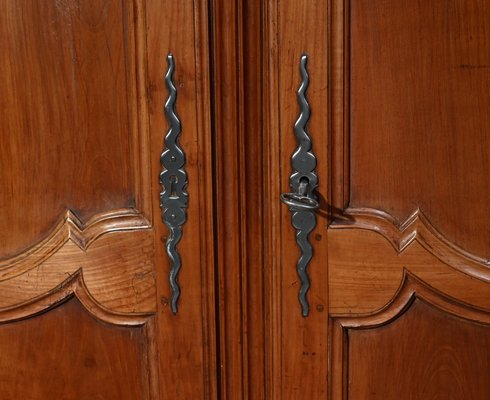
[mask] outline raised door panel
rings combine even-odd
[[[489,81],[485,59],[490,43],[485,33],[490,9],[481,1],[375,2],[353,1],[332,1],[331,147],[329,169],[331,180],[331,217],[328,238],[329,311],[332,330],[331,343],[330,393],[334,399],[488,398],[490,389],[486,378],[490,356],[489,338],[490,290],[488,207],[490,162],[487,151],[490,126],[486,110],[490,106],[486,92]]]
[[[0,257],[5,258],[26,249],[45,236],[63,216],[68,208],[85,222],[98,213],[135,206],[135,163],[131,153],[140,133],[137,125],[136,82],[137,66],[141,71],[143,60],[136,56],[135,42],[136,28],[134,10],[130,2],[106,1],[77,2],[71,1],[6,1],[1,3],[0,46],[3,55],[0,65],[0,81],[4,89],[0,119],[2,133],[0,175],[3,189],[0,194],[1,224],[10,228],[2,231]]]
[[[385,399],[431,399],[436,398],[455,399],[487,399],[490,388],[488,373],[490,369],[490,328],[488,314],[474,320],[467,320],[432,306],[416,295],[406,306],[407,310],[387,321],[381,326],[346,329],[347,343],[345,362],[348,366],[347,381],[347,393],[350,398]]]
[[[488,174],[490,139],[490,119],[486,110],[490,109],[490,79],[489,72],[490,58],[487,53],[490,43],[487,33],[490,7],[487,1],[429,1],[408,5],[401,1],[387,2],[351,1],[347,26],[350,39],[349,58],[349,115],[348,119],[350,138],[350,207],[382,210],[392,216],[397,224],[402,224],[417,210],[424,214],[438,232],[449,242],[483,260],[490,258],[490,236],[487,218],[484,213],[490,193]]]
[[[3,134],[0,143],[0,334],[9,345],[1,354],[4,398],[120,398],[143,399],[212,398],[215,392],[213,349],[214,322],[211,215],[210,142],[207,59],[207,14],[205,1],[130,1],[25,1],[1,3],[0,76],[5,93],[1,101],[0,123]],[[175,108],[182,124],[180,144],[187,156],[189,206],[181,240],[177,249],[181,256],[179,311],[173,314],[169,302],[174,290],[168,281],[174,264],[165,244],[169,231],[161,219],[160,192],[161,154],[165,147],[164,138],[171,127],[163,107],[172,89],[165,80],[168,53],[173,53],[175,66],[172,76],[178,94]]]
[[[490,358],[490,320],[489,311],[460,302],[437,291],[417,278],[412,274],[406,271],[400,288],[388,305],[373,313],[332,318],[332,351],[331,378],[333,399],[416,399],[420,398],[477,399],[487,399],[490,388],[488,374]]]
[[[453,398],[487,398],[490,394],[488,383],[490,292],[490,247],[488,202],[490,183],[488,95],[489,8],[485,1],[389,1],[333,0],[329,2],[269,2],[265,15],[268,26],[267,122],[273,149],[266,153],[271,172],[269,199],[273,213],[268,219],[270,269],[269,282],[269,354],[272,398],[391,399],[446,398],[450,386]],[[306,126],[317,161],[319,210],[316,215],[316,226],[307,237],[314,254],[307,266],[309,314],[302,318],[298,296],[305,280],[296,270],[308,245],[297,243],[289,209],[278,204],[280,193],[289,192],[290,159],[298,145],[292,127],[306,107],[310,107]],[[304,78],[299,61],[302,54],[308,55],[307,106],[296,95]]]
[[[23,1],[2,3],[2,57],[0,75],[6,89],[0,119],[2,125],[0,215],[1,226],[1,305],[11,307],[34,298],[59,285],[76,272],[82,269],[85,282],[99,302],[118,311],[151,311],[155,309],[155,293],[150,201],[151,195],[148,190],[149,169],[145,167],[149,157],[146,103],[137,101],[145,96],[145,87],[137,82],[145,78],[146,64],[142,40],[145,30],[145,22],[136,2],[92,2]],[[111,281],[118,295],[107,293],[105,284]]]
[[[116,327],[101,323],[88,313],[78,299],[71,298],[44,315],[0,326],[1,350],[0,395],[2,399],[39,399],[60,398],[68,400],[111,399],[149,399],[149,389],[148,338],[145,327]]]

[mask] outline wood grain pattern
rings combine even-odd
[[[199,0],[57,1],[9,0],[0,5],[0,48],[5,56],[0,63],[0,80],[6,92],[0,103],[0,127],[8,134],[0,142],[0,225],[0,318],[0,398],[17,398],[246,399],[335,399],[486,398],[490,390],[483,371],[489,370],[490,285],[488,246],[488,126],[488,24],[490,8],[483,0],[413,2],[373,0],[251,1]],[[318,161],[320,208],[317,227],[310,237],[315,251],[311,265],[310,316],[302,319],[297,297],[299,282],[295,267],[299,255],[288,209],[279,205],[279,193],[289,191],[290,157],[296,146],[293,128],[298,112],[299,56],[307,52],[310,83],[307,96],[313,112],[308,127]],[[172,52],[176,61],[177,111],[182,121],[181,145],[187,156],[189,207],[182,243],[181,297],[177,316],[170,311],[169,263],[164,246],[168,232],[160,219],[158,178],[163,137],[168,128],[162,109],[167,93],[163,80],[167,54]]]
[[[327,315],[328,303],[327,270],[322,260],[326,260],[327,253],[326,238],[326,203],[322,198],[317,228],[310,235],[314,249],[314,256],[308,268],[312,284],[308,295],[312,313],[306,318],[302,318],[298,297],[299,279],[296,272],[296,263],[300,253],[295,242],[295,235],[289,210],[278,202],[280,193],[289,192],[290,158],[297,145],[293,128],[299,112],[296,97],[296,92],[300,84],[299,63],[300,56],[304,53],[309,54],[308,65],[310,80],[307,96],[312,112],[308,127],[313,143],[313,149],[321,166],[327,164],[328,138],[325,133],[328,122],[327,102],[328,42],[328,6],[327,2],[268,1],[264,15],[267,26],[265,57],[267,67],[263,80],[266,104],[265,127],[267,141],[265,145],[267,188],[266,214],[273,214],[266,218],[270,225],[266,226],[267,246],[266,270],[267,339],[268,399],[326,398],[327,392]],[[319,191],[324,197],[329,189],[328,171],[319,169]]]
[[[80,250],[85,251],[98,238],[106,233],[145,229],[149,228],[149,222],[137,211],[133,209],[120,209],[96,215],[86,223],[81,222],[69,209],[63,218],[46,238],[25,251],[13,257],[0,260],[0,279],[8,279],[15,275],[23,274],[53,256],[65,243],[69,241],[76,245]]]
[[[487,375],[490,359],[490,312],[467,306],[434,290],[409,274],[405,274],[403,284],[391,303],[377,313],[364,316],[337,317],[333,319],[332,351],[333,355],[331,372],[333,400],[365,398],[374,399],[412,399],[416,398],[433,399],[440,398],[457,399],[464,398],[487,399],[490,388]]]
[[[277,178],[280,174],[281,167],[279,150],[280,144],[275,135],[279,130],[280,119],[278,98],[279,88],[278,59],[278,50],[279,38],[277,32],[279,20],[278,7],[275,1],[268,1],[264,3],[263,18],[264,40],[263,60],[264,64],[263,73],[263,103],[264,144],[263,157],[264,163],[263,178],[266,183],[264,190],[265,207],[264,218],[264,258],[270,271],[264,274],[265,303],[264,305],[266,318],[265,325],[265,351],[266,387],[266,398],[279,399],[282,393],[281,382],[282,373],[281,368],[282,363],[281,354],[282,341],[278,339],[278,335],[281,330],[281,314],[277,311],[281,306],[282,299],[280,298],[281,282],[280,232],[278,228],[281,217],[281,203],[277,200],[281,194],[282,184]]]
[[[346,23],[349,29],[348,56],[349,102],[348,111],[350,138],[350,208],[367,207],[386,211],[401,223],[416,209],[421,209],[431,223],[445,238],[484,260],[490,260],[490,239],[488,201],[490,197],[490,133],[490,96],[490,59],[488,55],[490,4],[483,0],[445,2],[441,1],[419,2],[362,0],[350,2]]]
[[[469,324],[460,319],[455,319],[434,310],[422,302],[416,301],[405,314],[394,323],[383,328],[364,330],[349,330],[349,377],[350,383],[348,391],[350,398],[362,398],[369,392],[368,399],[411,399],[415,398],[432,399],[444,398],[450,400],[464,399],[487,400],[490,388],[488,373],[490,369],[490,327],[477,324]]]
[[[25,303],[54,289],[79,270],[83,272],[86,285],[92,297],[103,306],[115,311],[132,312],[142,312],[155,311],[155,275],[153,240],[151,230],[131,233],[114,233],[106,235],[97,241],[85,252],[72,242],[68,241],[55,253],[48,258],[36,264],[31,265],[29,269],[18,271],[15,266],[6,270],[0,279],[0,308],[9,308]]]
[[[215,133],[216,203],[216,231],[219,239],[217,251],[219,296],[220,346],[220,375],[223,399],[262,399],[266,397],[264,330],[265,321],[264,296],[264,213],[263,208],[265,203],[263,193],[267,184],[263,177],[264,168],[262,155],[265,147],[264,138],[262,88],[262,68],[263,54],[262,29],[263,6],[254,1],[231,2],[227,1],[213,1],[213,76],[215,80],[213,87]]]
[[[140,82],[144,71],[143,42],[144,22],[138,9],[140,3],[95,2],[80,4],[71,1],[46,3],[46,7],[41,7],[40,2],[2,2],[8,22],[1,26],[10,33],[1,36],[6,56],[0,68],[0,79],[7,79],[7,95],[3,100],[6,106],[0,120],[10,134],[1,149],[4,175],[1,205],[2,225],[10,228],[1,230],[3,258],[0,263],[1,308],[11,309],[52,291],[80,269],[84,272],[89,291],[103,306],[126,312],[155,310],[154,266],[150,227],[152,218],[148,213],[148,174],[147,127],[144,119],[147,107],[142,99],[145,89]],[[142,229],[147,233],[141,233],[104,236],[112,232],[137,231]],[[51,22],[51,27],[40,24],[42,17]],[[5,258],[15,246],[18,254]],[[112,208],[122,201],[127,208]],[[52,221],[64,212],[57,224]],[[108,291],[107,284],[114,284]]]
[[[352,313],[373,312],[385,306],[395,294],[402,282],[404,271],[409,271],[438,290],[462,301],[490,310],[490,287],[488,283],[489,273],[481,279],[476,278],[455,270],[452,266],[442,262],[429,252],[416,241],[407,247],[402,253],[398,253],[384,237],[374,232],[361,230],[330,230],[328,236],[329,257],[328,261],[329,265],[330,311],[334,313]]]
[[[347,208],[331,223],[330,228],[337,229],[365,229],[380,233],[389,241],[397,252],[401,253],[412,243],[416,241],[441,261],[462,272],[488,282],[490,269],[490,260],[484,259],[471,254],[447,240],[430,222],[419,208],[400,224],[391,216],[383,211],[365,208]]]
[[[330,68],[329,72],[330,120],[328,127],[330,150],[328,164],[322,164],[330,176],[328,258],[322,261],[329,274],[329,313],[346,315],[343,323],[353,327],[367,322],[356,313],[370,313],[373,322],[403,290],[406,273],[423,281],[447,301],[447,295],[465,304],[463,315],[478,313],[488,316],[490,305],[488,251],[490,247],[488,225],[489,169],[488,148],[488,76],[485,65],[490,43],[486,34],[489,6],[483,1],[424,2],[331,0],[330,5]],[[479,344],[489,346],[476,332],[488,336],[488,328],[468,328],[468,323],[445,315],[436,322],[432,314],[424,314],[417,309],[403,328],[396,327],[396,340],[383,342],[385,327],[373,329],[371,345],[365,349],[358,346],[353,355],[347,351],[351,338],[339,329],[335,318],[330,327],[331,347],[330,391],[333,399],[464,398],[487,398],[489,391],[477,369],[473,378],[461,372],[459,361],[467,364],[466,351],[474,353]],[[435,376],[428,386],[422,362],[423,356],[436,354],[441,345],[456,356],[446,364],[439,359],[433,366],[459,375],[446,385],[454,391],[448,394],[443,376]],[[439,322],[464,338],[465,350],[449,335],[431,335]],[[347,382],[352,379],[350,363],[362,366],[355,378],[362,385],[347,393]],[[397,355],[401,341],[414,344],[423,350]],[[375,352],[391,359],[389,363],[370,362]],[[397,382],[387,386],[384,376]]]
[[[31,319],[0,325],[0,397],[5,400],[18,399],[43,400],[49,398],[56,398],[69,400],[96,399],[150,399],[149,384],[146,329],[142,326],[130,327],[117,327],[103,324],[91,317],[76,299],[72,299],[46,313]]]
[[[7,55],[0,64],[0,79],[10,80],[0,121],[9,127],[9,139],[0,143],[3,191],[0,197],[0,214],[5,228],[0,231],[13,245],[1,247],[0,314],[2,321],[43,329],[19,341],[20,350],[9,358],[32,373],[33,386],[20,387],[19,379],[4,398],[63,398],[72,399],[121,398],[141,399],[216,399],[215,351],[212,195],[209,98],[207,4],[203,1],[92,1],[80,2],[68,0],[42,2],[28,0],[4,3],[2,44]],[[161,222],[158,204],[159,155],[166,125],[161,108],[166,92],[163,82],[164,58],[173,49],[178,65],[179,103],[185,136],[181,142],[188,158],[191,199],[188,223],[185,228],[182,286],[185,297],[178,317],[167,315],[168,266],[164,246],[166,230]],[[66,351],[71,335],[82,354],[92,347],[103,364],[92,366],[93,379],[81,384],[77,379],[86,375],[69,353],[55,366],[49,354],[58,354],[47,345],[33,366],[26,361],[25,340],[41,347],[46,340]],[[76,310],[53,307],[73,296],[100,322],[88,326]],[[132,325],[120,340],[115,325]],[[87,337],[81,341],[77,329]],[[34,314],[49,311],[38,319]],[[111,362],[115,376],[110,375]]]
[[[25,319],[48,310],[58,305],[73,296],[75,296],[87,312],[99,320],[115,325],[120,325],[133,326],[145,324],[154,311],[137,311],[133,309],[129,311],[112,310],[100,304],[90,293],[83,275],[83,271],[80,269],[69,275],[59,285],[47,292],[32,298],[22,303],[2,308],[0,311],[0,322],[10,322]]]
[[[158,349],[159,371],[159,399],[217,399],[216,371],[215,312],[214,283],[213,184],[211,149],[210,94],[208,23],[208,3],[200,0],[171,1],[147,0],[144,11],[148,65],[147,78],[149,114],[151,177],[152,209],[155,220],[154,231],[157,300],[158,299],[155,329],[155,342]],[[178,91],[176,109],[182,122],[180,144],[186,154],[186,169],[188,176],[189,206],[187,212],[187,221],[183,227],[183,236],[179,246],[182,258],[182,268],[179,274],[181,294],[177,316],[172,313],[169,305],[170,289],[168,280],[169,261],[164,247],[168,231],[161,221],[158,197],[161,189],[158,179],[161,170],[160,155],[164,136],[169,127],[163,113],[163,105],[168,95],[163,79],[166,68],[166,58],[169,53],[173,54],[175,62],[174,80]]]
[[[4,90],[0,118],[0,127],[3,133],[1,144],[0,179],[3,188],[0,192],[0,223],[11,228],[0,232],[1,258],[17,254],[45,236],[68,207],[83,221],[99,212],[135,205],[132,169],[136,167],[130,156],[132,141],[139,131],[133,131],[132,122],[137,113],[132,100],[136,73],[135,69],[133,9],[130,5],[115,1],[101,2],[94,1],[81,3],[67,0],[62,2],[6,1],[1,4],[0,31],[0,49],[4,55],[0,64],[0,81]]]
[[[246,259],[248,252],[241,249],[246,243],[245,233],[247,228],[243,221],[246,217],[247,212],[242,201],[246,202],[242,193],[246,182],[242,179],[247,175],[244,170],[246,159],[244,145],[244,93],[240,90],[247,85],[244,81],[244,74],[241,64],[245,61],[243,57],[243,33],[239,26],[243,23],[244,3],[225,1],[211,1],[211,9],[214,22],[212,27],[213,53],[213,102],[215,135],[214,139],[215,157],[214,166],[216,173],[215,183],[216,191],[215,205],[216,219],[216,232],[219,244],[216,250],[218,288],[219,348],[219,376],[221,389],[220,394],[224,399],[246,399],[248,394],[247,335],[247,302],[248,298],[246,289],[247,279]]]

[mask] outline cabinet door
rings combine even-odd
[[[490,217],[488,201],[490,197],[490,42],[489,38],[490,4],[482,0],[429,1],[373,0],[285,1],[269,3],[266,23],[273,32],[267,43],[271,67],[266,72],[271,114],[268,123],[273,151],[268,163],[274,178],[269,202],[273,209],[269,231],[271,265],[269,299],[271,313],[269,347],[271,375],[271,397],[277,399],[387,400],[394,399],[488,399],[490,395]],[[299,64],[302,53],[308,54],[309,85],[306,94],[311,114],[305,128],[312,140],[319,183],[317,191],[320,207],[316,215],[316,228],[308,235],[314,254],[306,269],[312,285],[306,295],[310,314],[304,317],[297,297],[303,282],[295,271],[300,254],[288,207],[277,204],[280,193],[290,191],[291,157],[298,145],[292,128],[300,112],[296,96],[301,80]]]
[[[0,110],[0,390],[1,399],[198,399],[215,397],[213,348],[213,284],[210,186],[207,48],[207,12],[203,1],[92,0],[88,1],[54,0],[7,0],[0,2],[0,86],[3,92]],[[170,94],[164,82],[168,53],[173,53],[174,71],[171,77],[177,90],[176,110],[181,122],[180,145],[186,156],[188,207],[182,238],[177,246],[182,266],[177,279],[181,291],[176,314],[172,312],[169,276],[172,266],[166,251],[167,227],[162,223],[159,195],[162,190],[159,180],[164,138],[169,128],[163,106]]]

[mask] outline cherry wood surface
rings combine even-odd
[[[452,268],[429,252],[417,240],[401,253],[394,249],[386,239],[379,234],[366,230],[330,230],[329,235],[329,281],[330,297],[329,308],[332,314],[357,313],[369,313],[380,309],[394,297],[401,284],[405,272],[410,272],[422,279],[434,289],[467,303],[483,309],[490,310],[490,286],[487,280],[477,279],[456,269]],[[362,251],[358,250],[361,242],[363,246]]]
[[[268,148],[265,153],[270,210],[266,264],[269,268],[266,290],[268,316],[266,349],[269,365],[270,399],[292,399],[441,398],[445,396],[444,377],[437,377],[430,386],[424,373],[424,360],[435,358],[434,371],[448,369],[447,374],[460,374],[453,381],[462,397],[488,398],[490,389],[485,381],[488,358],[488,316],[490,311],[488,209],[489,168],[488,159],[488,97],[485,90],[488,80],[484,53],[488,53],[486,6],[481,1],[425,2],[334,0],[327,2],[269,2],[264,13],[267,26],[264,54],[268,55],[264,79]],[[299,79],[298,60],[303,52],[307,53],[310,86],[306,94],[312,110],[308,127],[318,161],[320,209],[317,215],[318,226],[309,236],[315,252],[308,268],[312,284],[308,296],[312,310],[309,317],[301,318],[297,297],[298,283],[295,268],[299,255],[288,209],[276,203],[280,193],[287,191],[291,155],[296,145],[292,130],[298,110],[295,95]],[[410,295],[437,299],[437,312],[410,305],[406,287],[413,289]],[[378,317],[401,298],[405,298],[393,319],[408,310],[403,324]],[[454,357],[450,360],[436,359],[441,345]],[[428,332],[447,326],[447,335],[431,337]],[[469,354],[479,355],[473,366],[468,363]],[[398,347],[411,348],[413,352],[397,353]],[[397,380],[406,378],[403,394]],[[390,329],[391,338],[386,341],[382,333]],[[448,304],[462,304],[456,313]],[[349,348],[351,336],[358,342]],[[382,376],[393,377],[389,384]],[[369,331],[369,341],[361,335]]]
[[[269,186],[263,175],[265,170],[263,156],[265,142],[263,129],[264,107],[262,82],[264,7],[260,2],[252,1],[233,2],[224,1],[211,1],[212,67],[212,93],[214,130],[215,202],[218,307],[219,335],[219,352],[217,356],[219,364],[220,395],[222,399],[266,399],[268,389],[264,329],[267,322],[264,308],[265,296],[264,288],[266,276],[264,247],[266,238],[264,220],[269,212],[269,205],[264,194]]]
[[[132,233],[113,233],[102,237],[84,251],[71,241],[67,241],[58,249],[53,249],[48,246],[41,246],[41,251],[51,251],[55,253],[38,261],[26,260],[4,268],[0,276],[0,307],[4,308],[17,306],[36,298],[63,284],[70,277],[82,270],[84,282],[94,299],[104,307],[117,312],[154,312],[156,308],[155,299],[156,292],[154,270],[154,260],[155,252],[151,232],[141,231]]]
[[[488,398],[490,288],[488,212],[489,183],[488,134],[488,24],[490,9],[485,1],[282,0],[252,1],[199,0],[47,1],[3,1],[0,16],[0,80],[5,92],[0,103],[0,321],[0,379],[1,398],[146,399],[308,399],[317,400]],[[300,82],[299,59],[307,53],[310,84],[306,94],[312,111],[308,127],[318,164],[320,208],[315,229],[309,236],[315,252],[308,269],[311,280],[309,317],[302,317],[298,300],[299,280],[295,269],[299,254],[289,209],[278,201],[281,193],[289,191],[290,159],[297,146],[293,128],[299,113],[296,95]],[[169,261],[164,246],[170,232],[160,219],[160,156],[168,126],[162,109],[168,95],[164,80],[169,52],[175,59],[176,111],[182,122],[180,144],[186,154],[189,206],[178,249],[182,257],[180,309],[175,316],[170,309]]]
[[[157,268],[156,280],[157,302],[156,327],[156,343],[158,350],[158,363],[160,382],[159,399],[213,399],[217,398],[216,373],[216,358],[214,278],[213,203],[214,198],[211,151],[210,86],[208,27],[208,10],[206,2],[201,0],[178,2],[153,0],[146,3],[146,40],[148,63],[148,84],[151,182],[155,223],[153,231],[156,254],[155,261]],[[161,222],[158,194],[161,190],[158,179],[161,170],[160,155],[163,149],[163,138],[169,127],[163,115],[163,105],[168,95],[163,79],[167,66],[166,57],[169,52],[173,54],[176,68],[174,78],[178,92],[177,96],[176,111],[182,122],[182,131],[179,142],[185,152],[188,181],[189,206],[187,212],[187,220],[183,227],[183,236],[178,246],[182,261],[182,267],[178,279],[182,288],[178,314],[174,315],[170,307],[170,286],[168,280],[170,264],[164,247],[169,231]]]
[[[146,353],[146,336],[144,327],[115,327],[100,323],[90,315],[76,299],[71,299],[44,314],[33,318],[0,326],[0,346],[1,350],[0,365],[0,397],[5,400],[22,399],[42,400],[52,398],[71,400],[94,399],[149,399],[148,386],[148,361]]]
[[[488,81],[484,58],[489,45],[486,34],[488,6],[481,1],[375,2],[334,0],[331,4],[330,127],[330,160],[323,167],[329,171],[331,182],[328,242],[329,334],[329,393],[331,399],[487,398],[490,394],[488,383],[488,324],[490,312],[490,271],[488,261],[490,215],[486,203],[490,179],[488,157],[488,96],[484,93]]]
[[[357,399],[434,399],[438,398],[451,399],[487,399],[490,388],[488,373],[490,369],[490,326],[469,322],[442,312],[417,299],[404,314],[389,324],[379,328],[359,329],[348,329],[349,348],[348,352],[349,378],[350,384],[348,388],[349,397]]]
[[[0,257],[12,256],[25,249],[46,235],[66,209],[71,208],[83,221],[98,212],[133,206],[131,164],[128,160],[131,140],[131,119],[137,115],[131,104],[131,61],[134,56],[130,36],[134,35],[133,10],[116,1],[99,2],[51,1],[3,1],[0,5],[0,84],[3,89],[0,111],[1,148],[0,175],[2,186],[0,193],[0,224],[10,227],[0,231]]]
[[[314,107],[308,129],[313,139],[313,149],[321,166],[327,164],[328,136],[324,133],[328,122],[328,95],[326,81],[328,70],[328,9],[323,1],[300,2],[286,1],[268,1],[264,14],[266,23],[264,52],[266,64],[263,81],[267,112],[265,122],[266,140],[264,144],[266,189],[267,199],[265,207],[267,211],[266,230],[267,239],[266,274],[267,355],[268,387],[267,398],[278,399],[293,399],[304,398],[321,399],[327,397],[328,335],[328,297],[326,260],[327,220],[325,199],[321,199],[321,208],[316,229],[310,234],[315,248],[315,256],[309,267],[312,285],[308,295],[310,306],[310,316],[302,318],[298,297],[300,283],[296,270],[296,264],[300,254],[295,241],[295,233],[291,225],[291,215],[287,207],[279,202],[280,193],[289,191],[290,159],[297,146],[293,128],[299,112],[296,96],[301,80],[299,69],[300,56],[305,53],[309,55],[308,66],[311,80],[307,93],[308,100]],[[324,172],[319,178],[319,193],[328,194],[328,177]]]
[[[488,394],[489,330],[490,316],[488,311],[461,302],[434,289],[411,273],[405,272],[401,286],[390,302],[382,309],[373,313],[331,318],[332,363],[330,369],[331,399],[360,398],[406,399],[429,398],[487,398]]]
[[[490,119],[488,111],[490,107],[490,75],[489,36],[490,4],[484,0],[446,2],[437,0],[422,2],[356,0],[351,2],[348,17],[350,76],[349,80],[350,183],[350,208],[369,207],[382,210],[392,215],[401,223],[416,209],[420,209],[439,232],[451,242],[484,259],[490,259],[490,234],[488,226],[488,199],[490,195],[490,181],[488,177],[490,166]]]
[[[0,335],[3,339],[1,398],[52,399],[213,399],[217,398],[214,300],[213,211],[209,70],[208,15],[207,2],[201,1],[55,1],[2,2],[0,78],[5,89],[0,118],[3,133],[0,146],[1,183],[0,198]],[[164,80],[167,54],[173,53],[176,67],[174,80],[178,89],[177,111],[182,121],[181,144],[186,154],[189,198],[188,218],[178,250],[182,256],[182,270],[179,277],[182,293],[177,316],[170,311],[169,260],[164,247],[169,230],[162,224],[159,196],[160,157],[168,127],[162,107],[168,95]]]

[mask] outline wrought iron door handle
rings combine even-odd
[[[180,295],[180,288],[177,277],[181,267],[181,259],[176,247],[182,236],[182,226],[186,220],[186,211],[188,202],[187,185],[188,181],[185,169],[185,155],[178,141],[181,131],[181,122],[176,112],[175,107],[177,92],[173,79],[175,67],[173,55],[169,54],[167,58],[168,68],[165,76],[165,80],[169,95],[164,106],[164,112],[169,124],[169,129],[165,137],[165,149],[161,155],[160,161],[162,168],[160,175],[160,182],[163,186],[163,190],[160,194],[160,207],[162,211],[162,220],[169,229],[169,235],[166,242],[166,251],[171,264],[169,278],[171,289],[171,309],[175,315],[178,310],[178,302]]]
[[[294,126],[294,133],[297,140],[298,146],[291,158],[292,173],[290,177],[290,186],[293,192],[282,194],[279,199],[287,205],[292,213],[292,224],[296,231],[296,241],[301,251],[301,255],[297,263],[297,272],[302,282],[298,296],[304,318],[309,315],[309,306],[306,296],[310,286],[310,281],[307,271],[308,265],[313,255],[313,249],[307,237],[316,225],[316,216],[315,211],[320,207],[315,193],[318,183],[318,178],[316,172],[316,158],[311,150],[312,144],[311,139],[307,131],[306,126],[310,116],[310,108],[306,98],[306,92],[309,82],[309,76],[306,68],[307,60],[307,55],[303,54],[300,59],[301,84],[297,92],[297,97],[300,110],[300,114]]]

